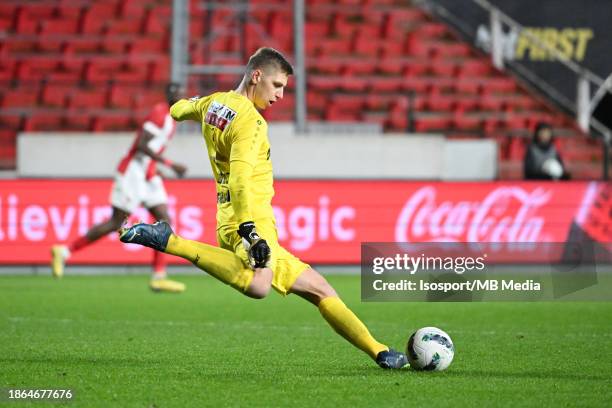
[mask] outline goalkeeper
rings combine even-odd
[[[266,122],[258,111],[266,109],[281,99],[293,68],[279,52],[270,48],[261,48],[249,59],[243,80],[235,91],[219,92],[205,97],[179,101],[171,107],[171,115],[176,121],[191,120],[201,123],[208,154],[216,182],[217,200],[217,238],[220,248],[199,242],[184,239],[173,233],[169,225],[163,221],[153,224],[137,224],[119,231],[122,242],[139,244],[189,260],[199,268],[250,297],[260,299],[267,295],[271,287],[283,295],[293,293],[317,306],[322,316],[341,336],[366,353],[382,368],[401,368],[407,364],[406,356],[375,340],[363,323],[341,300],[323,276],[279,245],[271,201],[274,194],[272,168]]]

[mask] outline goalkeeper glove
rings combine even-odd
[[[240,224],[237,232],[242,239],[243,245],[248,255],[252,267],[257,268],[261,268],[266,267],[270,259],[271,251],[266,241],[259,236],[255,228],[254,222],[251,221]]]

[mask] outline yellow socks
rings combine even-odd
[[[253,271],[245,267],[240,258],[230,251],[214,246],[198,242],[185,239],[172,234],[169,239],[165,252],[169,254],[178,256],[191,262],[200,269],[208,273],[223,282],[243,292],[247,290],[253,278]]]
[[[376,341],[369,332],[365,325],[359,319],[338,297],[329,297],[322,300],[318,306],[321,314],[334,330],[355,346],[368,354],[372,359],[376,359],[377,354],[381,351],[387,351],[388,347]]]

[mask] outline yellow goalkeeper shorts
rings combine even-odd
[[[272,286],[276,291],[285,296],[301,273],[311,266],[303,262],[284,248],[278,242],[278,236],[274,219],[255,220],[256,229],[261,238],[265,239],[271,250],[271,256],[269,264],[273,274]],[[249,260],[241,239],[237,232],[237,226],[233,225],[222,225],[217,227],[217,241],[220,247],[231,251],[240,257],[245,267],[250,268]]]

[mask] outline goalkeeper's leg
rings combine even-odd
[[[290,293],[296,294],[317,306],[322,316],[332,327],[338,333],[356,347],[365,352],[383,368],[401,368],[407,364],[406,355],[391,350],[384,344],[378,342],[370,333],[364,324],[342,301],[326,279],[313,269],[308,269],[302,272],[290,289]]]
[[[249,296],[255,298],[262,298],[267,295],[271,286],[272,272],[269,268],[261,268],[254,271],[246,267],[240,258],[232,252],[218,247],[195,241],[184,239],[173,233],[168,223],[162,221],[154,224],[136,224],[131,227],[120,229],[120,241],[127,243],[134,243],[149,247],[168,254],[178,256],[191,262],[200,269]]]

